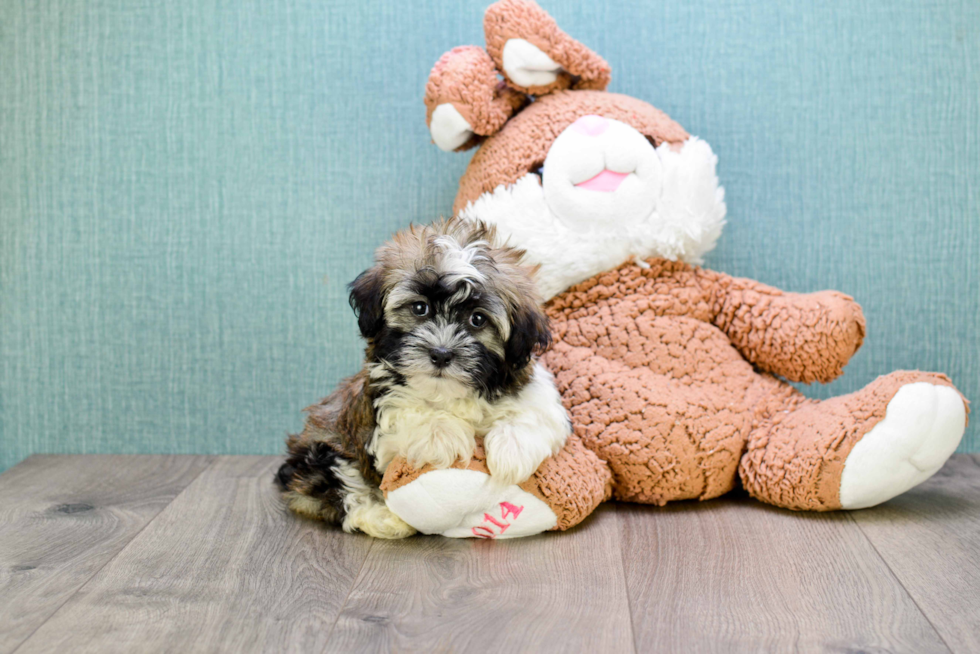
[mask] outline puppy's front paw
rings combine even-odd
[[[505,423],[497,426],[488,433],[485,439],[487,465],[494,481],[502,485],[519,484],[528,479],[551,453],[550,449],[538,439],[533,438],[531,434],[523,433],[527,431],[527,427]]]
[[[387,510],[387,515],[379,521],[366,526],[365,533],[375,538],[386,539],[399,539],[409,537],[417,533],[416,530],[395,514]]]
[[[395,514],[383,503],[377,502],[358,507],[349,513],[345,519],[343,525],[344,530],[349,532],[360,531],[374,538],[387,539],[397,539],[409,537],[415,534],[416,530]]]

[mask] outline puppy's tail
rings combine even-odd
[[[336,471],[348,461],[325,442],[304,440],[292,435],[287,441],[288,457],[275,474],[275,482],[291,510],[304,516],[332,523],[341,523],[345,514],[343,498],[344,490]]]

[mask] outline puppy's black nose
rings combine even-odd
[[[445,368],[453,360],[454,355],[451,349],[440,347],[436,347],[429,350],[430,360],[435,367],[440,368]]]

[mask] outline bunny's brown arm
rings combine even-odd
[[[631,340],[642,336],[616,327],[631,324],[643,314],[662,316],[684,316],[712,324],[721,329],[744,358],[760,369],[793,381],[826,383],[839,376],[847,362],[860,346],[865,334],[865,322],[859,305],[848,296],[832,291],[804,294],[787,293],[748,279],[736,278],[717,272],[663,259],[649,259],[644,267],[630,262],[580,283],[549,301],[546,308],[557,340],[573,347],[588,347],[611,359],[636,357]]]
[[[787,293],[751,280],[698,269],[698,274],[712,279],[715,294],[713,323],[725,332],[733,344],[746,359],[762,370],[778,375],[795,382],[829,382],[841,375],[844,367],[862,344],[865,334],[865,321],[861,308],[851,297],[835,291],[823,291],[807,294]]]

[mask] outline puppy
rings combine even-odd
[[[405,230],[377,250],[375,264],[350,284],[350,302],[367,345],[364,370],[344,381],[334,393],[309,409],[304,432],[287,440],[288,457],[276,476],[290,509],[300,514],[340,524],[346,532],[360,531],[377,538],[401,538],[416,531],[388,510],[379,487],[384,471],[395,457],[402,455],[414,466],[444,468],[471,458],[477,437],[483,438],[493,483],[512,484],[526,480],[548,456],[560,451],[572,429],[550,374],[533,357],[550,345],[549,323],[540,308],[530,269],[521,265],[522,251],[496,244],[494,230],[483,225],[455,219]]]

